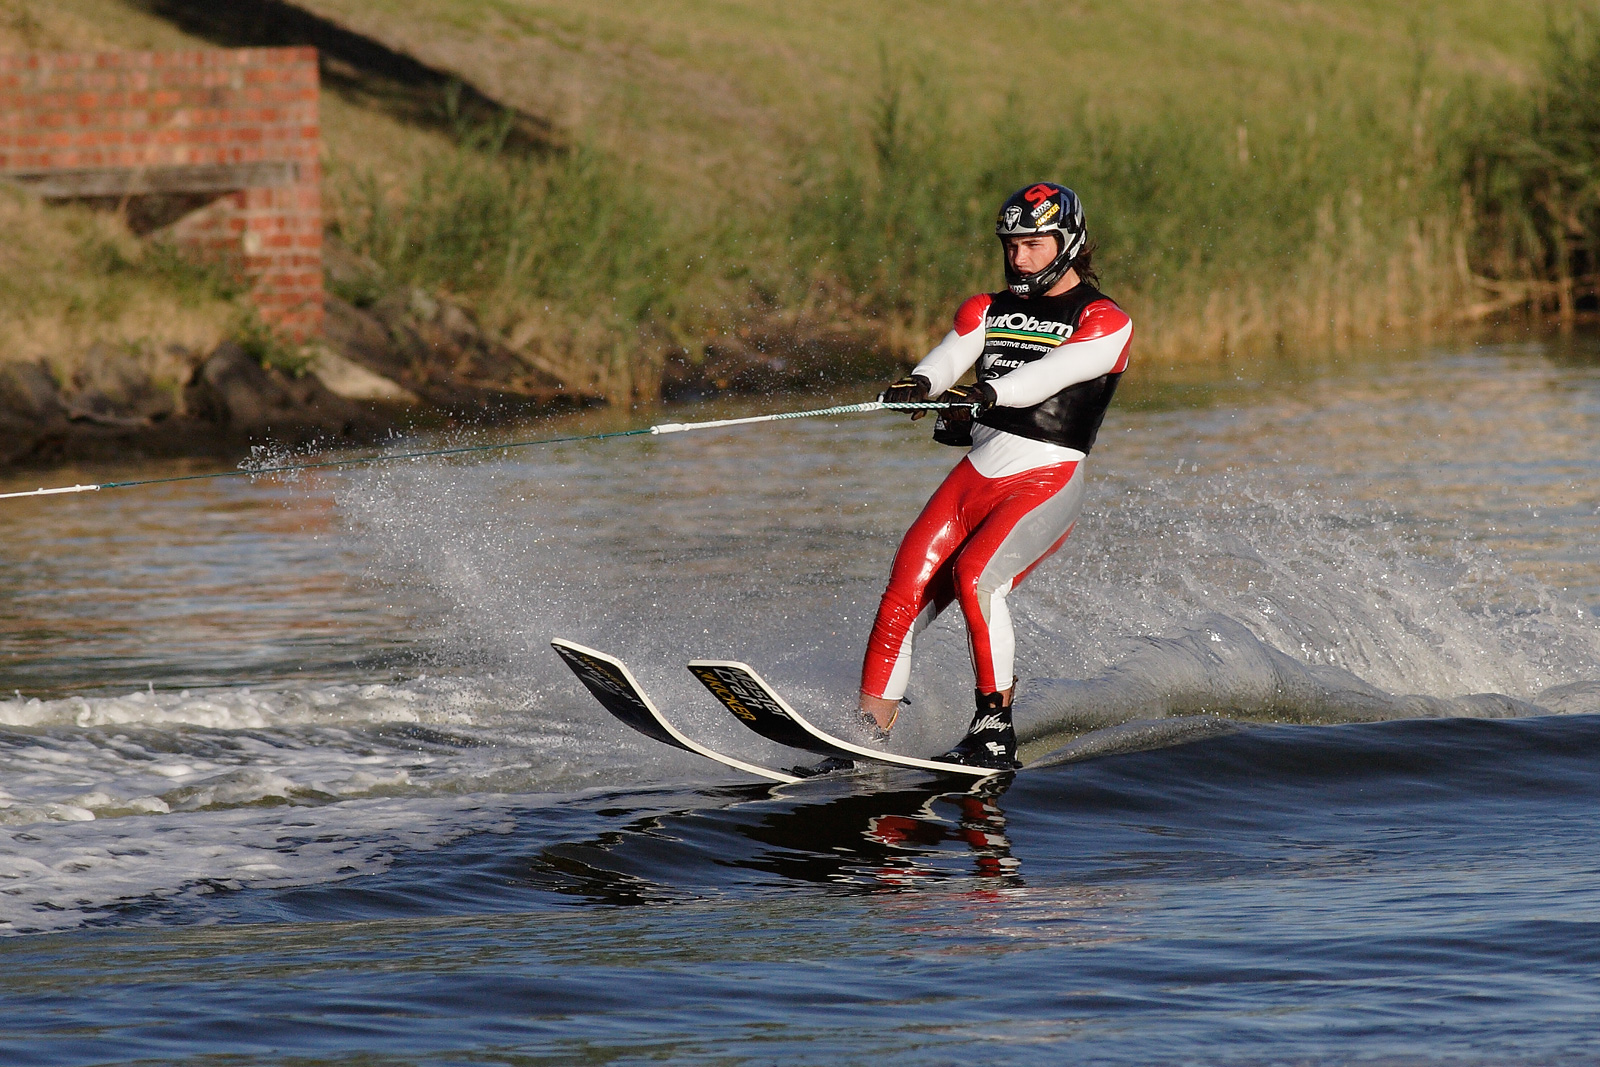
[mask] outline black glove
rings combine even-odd
[[[878,401],[885,403],[919,403],[927,401],[931,391],[931,382],[922,375],[912,374],[893,383],[879,395]],[[928,413],[926,409],[911,412],[912,421],[918,420]]]
[[[938,398],[938,402],[953,405],[943,413],[944,421],[964,421],[978,417],[995,405],[997,396],[993,388],[986,382],[980,382],[974,385],[957,385],[950,388]]]
[[[919,403],[927,400],[931,391],[931,381],[920,375],[912,374],[893,383],[879,395],[878,401],[886,403]]]

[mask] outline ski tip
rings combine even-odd
[[[575,668],[578,663],[603,664],[625,674],[633,685],[631,673],[623,662],[617,657],[574,641],[562,638],[555,638],[550,641],[550,647],[569,665]]]

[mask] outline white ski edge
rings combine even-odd
[[[859,746],[831,735],[812,724],[793,708],[749,665],[738,661],[694,660],[688,666],[731,668],[742,671],[769,696],[796,725],[819,741],[839,749],[844,754],[875,762],[952,774],[969,775],[975,778],[985,778],[1008,772],[916,758]]]
[[[799,777],[748,763],[722,754],[699,744],[682,733],[660,712],[625,663],[615,657],[569,640],[557,638],[550,643],[561,645],[585,655],[599,659],[617,668],[622,674],[638,699],[659,725],[685,749],[731,768],[778,783],[791,784],[803,781]]]

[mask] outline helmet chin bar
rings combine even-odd
[[[1058,231],[1049,231],[1057,242],[1057,254],[1051,262],[1039,271],[1027,274],[1020,273],[1013,267],[1010,256],[1005,254],[1004,238],[1002,236],[1002,247],[1006,281],[1009,289],[1017,296],[1026,297],[1042,295],[1059,282],[1069,268],[1072,258],[1067,253],[1067,247],[1064,235]]]

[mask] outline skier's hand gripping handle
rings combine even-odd
[[[951,405],[944,413],[945,420],[958,422],[976,419],[995,405],[997,397],[993,388],[986,383],[980,382],[973,385],[955,385],[939,396],[938,402]]]
[[[920,375],[912,374],[896,381],[879,394],[878,399],[879,403],[920,403],[928,400],[931,390],[931,381]],[[919,410],[911,413],[911,419],[915,421],[927,414],[927,410]]]

